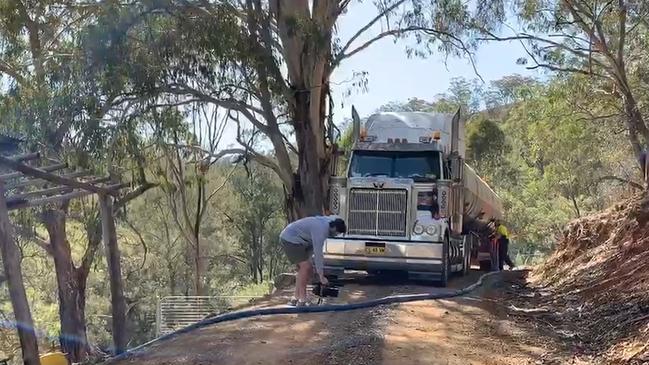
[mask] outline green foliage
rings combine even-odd
[[[491,159],[495,160],[500,159],[510,150],[509,146],[506,140],[506,136],[496,122],[482,118],[477,118],[477,120],[473,120],[467,125],[466,129],[467,161],[477,161]]]

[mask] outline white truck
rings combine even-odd
[[[417,112],[379,113],[368,117],[362,129],[360,119],[353,108],[353,147],[345,176],[333,176],[330,181],[329,199],[331,212],[345,219],[348,229],[346,236],[328,239],[325,244],[324,253],[325,274],[331,277],[339,276],[346,270],[364,270],[369,272],[404,271],[414,278],[438,281],[446,285],[452,273],[465,273],[470,269],[472,258],[490,267],[496,262],[494,249],[485,239],[490,219],[502,219],[503,210],[500,198],[464,161],[465,152],[464,123],[459,110],[455,115]]]

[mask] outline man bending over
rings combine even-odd
[[[311,262],[311,256],[314,255],[315,268],[321,283],[326,285],[328,282],[324,275],[323,266],[323,255],[324,243],[327,238],[346,233],[346,226],[344,221],[340,218],[333,216],[316,216],[312,217],[308,217],[295,221],[286,226],[279,236],[285,253],[291,263],[297,265],[297,272],[295,292],[294,297],[289,304],[299,306],[310,305],[307,301],[307,293],[306,289],[308,282],[313,275],[313,266]]]

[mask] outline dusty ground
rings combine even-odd
[[[566,348],[559,347],[553,337],[543,335],[531,318],[510,317],[507,308],[511,289],[522,274],[510,272],[487,282],[484,287],[471,295],[451,300],[417,302],[365,310],[320,314],[288,315],[248,319],[212,326],[153,346],[136,357],[118,362],[113,365],[139,364],[144,365],[186,364],[191,365],[230,365],[285,364],[297,365],[326,364],[354,365],[371,364],[393,365],[402,364],[466,365],[471,364],[499,365],[520,364],[584,364],[571,359]],[[379,285],[374,281],[366,279],[346,284],[336,302],[349,302],[399,293],[439,292],[447,289],[401,282]],[[479,274],[473,273],[466,277],[455,279],[451,284],[451,288],[460,288],[476,280]],[[284,297],[258,304],[263,306],[286,302]]]

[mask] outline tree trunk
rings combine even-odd
[[[628,89],[623,95],[624,111],[625,109],[627,127],[629,131],[629,139],[637,159],[639,162],[640,155],[649,143],[649,130],[646,126],[643,116],[639,109],[633,93]],[[639,132],[642,137],[644,144],[640,141]],[[640,166],[641,170],[644,166]]]
[[[264,282],[264,228],[263,224],[260,224],[261,228],[259,234],[259,243],[257,246],[257,259],[259,264],[257,269],[259,270],[259,282],[262,283]]]
[[[6,205],[4,184],[0,181],[0,249],[3,262],[3,266],[12,305],[22,352],[23,361],[25,365],[40,365],[38,345],[31,313],[25,290],[21,268],[21,256],[19,248],[15,244],[12,227],[10,222]]]
[[[193,254],[194,267],[195,271],[194,280],[194,289],[195,295],[200,296],[205,296],[206,292],[204,283],[205,273],[205,265],[204,260],[202,256],[202,252],[199,238],[197,233],[193,237],[194,241]]]
[[[59,302],[59,312],[61,328],[60,343],[63,351],[71,362],[81,362],[87,357],[89,348],[87,339],[85,315],[85,302],[86,276],[79,273],[73,263],[71,251],[65,228],[66,224],[66,213],[61,210],[56,209],[44,211],[43,220],[49,234],[51,251],[54,260],[58,290]]]
[[[319,119],[320,113],[315,115],[318,120],[312,120],[310,99],[315,93],[304,92],[296,94],[296,106],[294,119],[299,122],[295,123],[296,137],[300,153],[298,165],[299,177],[292,194],[293,206],[295,216],[290,218],[298,218],[323,214],[326,204],[325,200],[328,178],[328,163],[329,159],[326,153],[325,138],[323,130],[313,127],[324,122]]]
[[[326,194],[328,187],[330,151],[326,143],[325,126],[326,106],[330,69],[333,29],[337,18],[341,11],[339,1],[326,1],[314,2],[309,6],[310,2],[304,1],[275,0],[270,2],[270,9],[276,21],[282,45],[290,87],[292,91],[289,112],[296,135],[299,157],[297,178],[287,200],[287,214],[290,220],[307,216],[323,214],[327,206]],[[295,31],[296,24],[306,24],[308,30]],[[311,32],[317,32],[318,42],[313,42]]]
[[[167,268],[168,268],[169,276],[169,291],[171,296],[175,296],[177,291],[176,280],[176,276],[177,274],[173,265],[174,264],[168,263]]]
[[[102,224],[102,233],[105,246],[105,252],[110,279],[111,297],[113,341],[116,355],[125,352],[128,341],[126,314],[126,302],[123,291],[123,282],[121,270],[120,255],[113,212],[113,205],[112,198],[108,196],[101,196],[100,201]]]

